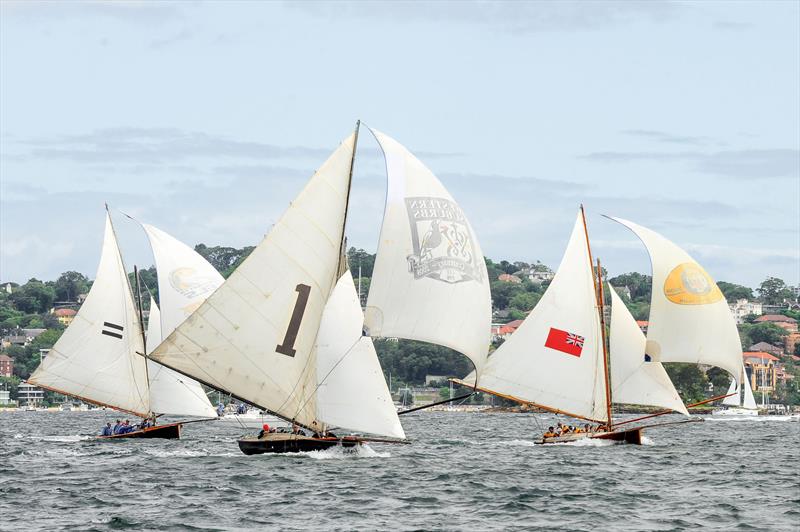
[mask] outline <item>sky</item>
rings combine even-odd
[[[651,271],[646,251],[632,233],[600,215],[620,216],[657,231],[687,250],[716,279],[755,287],[769,275],[800,285],[800,2],[386,2],[16,2],[0,1],[0,281],[50,280],[70,269],[94,277],[102,239],[104,203],[109,204],[128,267],[154,263],[143,231],[122,212],[163,229],[186,243],[241,247],[258,243],[310,177],[360,120],[403,143],[439,177],[469,217],[487,257],[558,265],[580,204],[586,207],[593,250],[612,274]],[[349,244],[375,252],[385,196],[385,169],[376,141],[363,129],[359,139],[348,228]]]

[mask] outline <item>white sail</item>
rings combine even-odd
[[[742,351],[737,329],[726,300],[710,275],[684,251],[658,233],[626,220],[609,217],[633,231],[642,240],[650,255],[653,272],[651,305],[647,337],[647,352],[660,358],[661,362],[678,362],[713,365],[726,370],[738,381],[741,368]]]
[[[757,409],[757,405],[755,400],[749,378],[743,368],[742,372],[744,388],[744,396],[742,404],[742,407],[748,409]]]
[[[690,415],[657,356],[646,353],[646,338],[637,325],[633,317],[615,290],[610,288],[612,302],[610,330],[610,350],[609,357],[612,392],[612,402],[619,404],[629,404],[655,406],[673,410],[686,415]]]
[[[722,404],[726,406],[737,407],[741,406],[741,394],[737,387],[737,383],[735,379],[732,379],[728,390],[726,393],[728,396],[723,399]]]
[[[193,312],[199,307],[201,303],[223,283],[224,279],[209,262],[191,248],[158,228],[147,224],[142,224],[152,248],[158,274],[158,282],[162,330],[166,337]]]
[[[251,403],[313,428],[317,428],[315,391],[317,382],[314,345],[324,307],[337,279],[355,138],[352,134],[320,168],[266,237],[224,283],[151,354],[153,359],[219,389],[227,391]]]
[[[607,407],[601,331],[592,268],[582,214],[579,213],[563,258],[554,278],[539,302],[520,327],[489,358],[481,376],[479,387],[578,417],[601,421],[607,421]]]
[[[396,337],[423,341],[449,347],[469,357],[479,373],[486,359],[490,338],[491,306],[488,277],[483,255],[473,230],[461,209],[441,183],[415,156],[393,139],[377,131],[372,130],[384,153],[388,179],[386,206],[365,314],[365,326],[370,336]]]
[[[147,360],[148,377],[150,384],[150,397],[152,411],[156,413],[191,416],[216,417],[216,413],[202,387],[199,383],[151,360]],[[150,296],[150,307],[146,339],[148,354],[161,343],[161,313],[154,299]]]
[[[328,425],[339,427],[353,431],[403,439],[405,435],[399,420],[371,339],[362,335],[363,315],[350,271],[346,271],[337,284],[326,306],[321,321],[317,342],[317,378],[319,387],[317,393],[317,418]]]
[[[110,218],[107,212],[103,246],[98,272],[86,299],[72,322],[49,352],[47,357],[27,382],[62,393],[143,416],[151,412],[144,358],[135,353],[144,351],[141,330],[128,279],[120,254]]]

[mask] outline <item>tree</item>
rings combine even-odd
[[[712,367],[706,371],[706,378],[713,386],[713,395],[715,396],[724,394],[727,390],[731,381],[731,376],[723,369],[716,367]]]
[[[227,278],[240,263],[251,253],[254,248],[253,246],[249,246],[239,249],[231,247],[219,246],[209,247],[202,243],[195,245],[195,251],[206,259],[220,273]]]
[[[706,377],[696,364],[674,363],[665,363],[664,366],[669,376],[679,393],[684,403],[689,404],[702,401],[705,397]]]
[[[349,266],[354,278],[357,278],[359,273],[359,267],[360,265],[362,277],[372,277],[375,259],[376,255],[368,253],[364,250],[350,247],[347,253]]]
[[[608,283],[615,287],[627,287],[630,291],[630,297],[632,302],[650,302],[652,279],[653,277],[636,272],[631,272],[608,279]]]
[[[788,334],[786,330],[773,323],[766,322],[755,324],[744,324],[740,325],[740,335],[743,349],[747,349],[754,344],[761,342],[765,342],[774,345],[779,345],[783,343],[783,337]]]
[[[9,298],[17,310],[27,313],[44,313],[51,309],[55,296],[55,290],[38,279],[32,278],[24,285],[10,295]]]
[[[518,294],[526,292],[522,284],[505,282],[496,280],[490,283],[491,298],[495,307],[499,309],[503,309],[508,308],[511,299]]]
[[[68,271],[63,273],[54,283],[55,299],[62,302],[75,302],[80,294],[85,293],[88,289],[88,278],[79,272],[72,271]]]
[[[792,299],[793,295],[791,291],[782,279],[773,277],[769,277],[761,283],[758,289],[759,297],[764,303],[772,305],[783,303],[785,300]]]
[[[717,285],[727,301],[734,304],[737,300],[742,299],[753,300],[753,292],[751,288],[723,281],[718,281]]]
[[[516,309],[522,311],[528,311],[532,310],[541,298],[540,294],[528,292],[524,292],[518,293],[512,297],[509,303],[509,308]]]

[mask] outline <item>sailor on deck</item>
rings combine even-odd
[[[122,426],[121,421],[118,419],[112,430],[113,434],[119,434],[120,430],[120,429]]]
[[[106,426],[102,429],[102,436],[110,436],[114,433],[110,422],[108,422]]]
[[[220,402],[218,405],[217,409],[217,413],[218,417],[222,417],[224,414],[224,409],[225,409],[224,405]]]
[[[560,435],[559,434],[555,432],[554,427],[550,426],[547,431],[543,434],[543,438],[552,438],[557,437]]]

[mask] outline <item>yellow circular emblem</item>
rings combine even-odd
[[[702,305],[719,301],[724,297],[713,280],[705,270],[697,264],[692,262],[687,262],[676,266],[668,275],[664,284],[664,293],[668,300],[674,303],[684,305]]]

